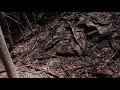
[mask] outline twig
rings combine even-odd
[[[51,76],[53,76],[54,78],[58,78],[60,77],[48,71],[39,69],[40,68],[34,67],[32,65],[32,69],[33,68],[37,71],[42,71],[50,75]]]
[[[17,22],[17,25],[19,29],[21,31],[24,40],[26,40],[23,30],[21,28]],[[17,16],[14,14],[14,17],[16,17],[17,20],[19,21],[20,24],[22,23],[20,22],[19,16]],[[17,14],[18,15],[18,14]]]
[[[34,23],[36,23],[37,19],[36,21],[35,15],[32,11],[32,14],[34,19]]]
[[[56,77],[54,78],[58,78],[60,77],[50,72],[43,70],[42,71],[50,75],[51,76]]]
[[[29,30],[35,37],[35,34],[30,30],[26,27],[21,24],[21,23],[16,20],[5,14],[5,16],[17,23],[27,30]]]
[[[86,66],[82,66],[74,68],[64,70],[67,71],[74,71],[80,69],[82,69],[88,67],[93,67],[93,65],[90,65]]]
[[[21,25],[21,23],[9,16],[5,14],[5,16],[17,23]]]
[[[98,32],[99,31],[95,30],[93,31],[92,31],[86,34],[86,35],[90,35]]]
[[[67,72],[65,73],[72,78],[72,75],[67,71],[69,70],[65,70],[67,69],[61,64],[61,69],[62,67],[63,71]]]
[[[21,32],[24,40],[26,40],[26,38],[23,31],[19,25],[20,24],[17,24],[19,29],[20,29]]]
[[[104,64],[100,69],[104,68],[114,57],[118,52],[120,48],[118,48],[112,55],[110,58],[111,59],[106,60]]]
[[[14,16],[18,21],[18,17],[14,14],[16,13],[11,14],[13,13],[4,13],[7,15],[11,15]]]
[[[34,67],[30,65],[26,65],[26,66],[36,70],[37,71],[41,71],[46,73],[50,75],[51,76],[53,76],[54,78],[58,78],[60,77],[48,71],[40,69],[36,67]]]
[[[78,40],[77,39],[73,29],[73,25],[70,24],[66,19],[62,18],[60,19],[64,21],[69,25],[70,29],[73,39],[77,45],[78,45],[81,50],[82,51],[83,51]],[[83,55],[83,52],[81,53],[77,51],[80,57],[81,55],[82,53]]]

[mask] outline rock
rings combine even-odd
[[[74,47],[73,45],[73,48],[78,54],[80,57],[83,53],[83,52],[79,45],[75,45]]]
[[[48,62],[47,63],[48,66],[51,67],[59,67],[61,65],[61,61],[57,58],[50,58]]]
[[[109,32],[110,32],[110,28],[112,27],[112,24],[111,24],[107,26],[101,26],[97,27],[97,29],[99,32],[99,34],[103,34]]]
[[[78,27],[80,24],[86,24],[86,23],[88,20],[88,18],[82,17],[78,18],[80,19],[77,24]]]

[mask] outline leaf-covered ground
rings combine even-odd
[[[45,25],[41,25],[37,30],[36,36],[31,37],[27,41],[23,41],[17,44],[15,48],[11,53],[12,58],[16,67],[20,77],[23,78],[101,78],[101,77],[105,78],[109,77],[112,78],[119,77],[120,71],[120,42],[119,19],[119,12],[116,12],[116,14],[108,12],[82,12],[84,13],[78,12],[64,12],[60,15],[55,17]],[[1,63],[1,70],[0,76],[1,78],[6,77],[6,72],[1,72],[5,70],[4,69],[3,65]]]

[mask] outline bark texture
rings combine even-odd
[[[7,72],[8,77],[11,78],[18,78],[18,75],[14,65],[11,57],[6,44],[2,31],[1,26],[0,29],[0,58],[2,61]]]

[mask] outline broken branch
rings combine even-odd
[[[105,67],[115,56],[118,52],[120,48],[118,48],[112,55],[110,58],[111,59],[106,60],[104,64],[101,68],[101,69]]]
[[[79,46],[79,50],[77,50],[77,51],[80,57],[83,53],[82,50],[82,49],[78,40],[77,39],[73,29],[73,27],[66,19],[62,18],[62,20],[66,22],[69,26],[69,28],[71,32],[73,39],[78,46]]]
[[[5,16],[17,23],[27,30],[29,30],[35,37],[35,34],[30,30],[26,27],[21,24],[21,23],[16,20],[5,14]]]

